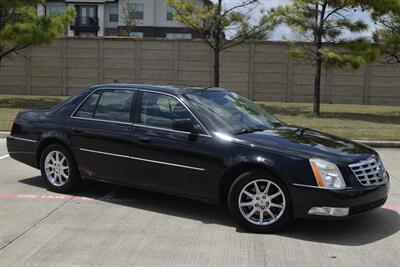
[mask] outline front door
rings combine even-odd
[[[130,154],[132,127],[132,107],[135,100],[136,93],[132,90],[118,89],[107,89],[95,91],[68,121],[71,128],[71,139],[74,150],[74,154],[79,165],[79,168],[83,176],[104,180],[114,180],[123,183],[131,183],[130,170]]]
[[[201,127],[199,123],[182,102],[174,96],[152,92],[142,92],[140,98],[141,106],[137,108],[137,114],[133,135],[134,144],[132,148],[132,174],[135,184],[145,187],[168,192],[173,192],[198,198],[211,199],[217,195],[218,181],[216,175],[220,169],[221,161],[217,159],[212,148],[214,140],[209,136],[203,127],[203,134],[194,134],[187,132],[172,130],[172,122],[176,119],[184,119],[189,118]]]

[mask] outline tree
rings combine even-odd
[[[253,34],[248,36],[248,39],[245,41],[266,41],[270,39],[272,35],[272,30],[273,32],[274,27],[273,23],[269,22],[266,22],[264,30],[256,32]],[[253,26],[249,23],[243,23],[243,24],[240,29],[239,29],[237,34],[245,36],[248,32],[250,32]],[[264,17],[265,19],[268,17]]]
[[[321,77],[322,67],[330,68],[337,67],[350,67],[357,69],[364,63],[376,60],[378,56],[378,51],[367,38],[353,38],[352,36],[365,32],[368,28],[368,24],[360,19],[355,19],[354,12],[378,11],[381,13],[385,13],[397,4],[398,0],[292,0],[292,3],[286,6],[281,6],[273,10],[271,14],[279,19],[281,23],[287,24],[298,37],[296,41],[302,41],[302,43],[298,43],[296,48],[289,49],[289,55],[303,60],[307,63],[315,64],[314,101],[313,111],[315,115],[320,115],[320,99]]]
[[[42,3],[42,0],[0,0],[0,63],[6,57],[19,52],[21,50],[33,45],[38,45],[44,43],[48,43],[58,37],[61,33],[66,31],[67,27],[75,19],[75,10],[69,7],[64,13],[48,16],[38,17],[36,11],[37,5]]]
[[[250,15],[260,2],[257,0],[242,0],[234,4],[230,0],[229,7],[224,5],[223,0],[219,0],[214,3],[210,2],[202,7],[196,6],[196,1],[186,0],[168,0],[168,4],[173,8],[175,20],[200,33],[204,41],[210,46],[213,51],[214,66],[213,67],[213,86],[219,87],[220,79],[220,53],[225,50],[241,44],[246,41],[254,38],[258,39],[262,36],[265,37],[268,32],[272,30],[273,24],[267,17],[263,17],[256,25],[252,25]]]
[[[374,19],[380,28],[375,30],[373,38],[380,48],[380,50],[384,57],[384,63],[393,64],[400,64],[400,12],[391,12],[384,16],[378,16],[374,17]]]
[[[127,3],[122,9],[122,18],[124,21],[126,26],[124,30],[121,31],[121,35],[124,36],[131,36],[134,29],[136,25],[136,10],[135,10],[130,6]]]

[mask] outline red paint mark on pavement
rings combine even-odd
[[[400,205],[384,205],[383,208],[390,210],[396,211],[396,212],[400,213]]]

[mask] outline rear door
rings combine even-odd
[[[103,180],[111,180],[123,183],[131,183],[130,170],[130,152],[131,142],[133,107],[136,100],[136,91],[128,89],[101,89],[92,93],[70,118],[68,123],[71,127],[71,131],[70,135],[73,146],[76,159],[82,175]]]

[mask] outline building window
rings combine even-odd
[[[110,5],[110,10],[109,21],[112,22],[118,22],[119,17],[118,19],[119,10],[117,5],[112,5],[111,7]]]
[[[48,13],[47,15],[57,14],[59,13],[63,13],[65,11],[65,7],[64,5],[62,6],[49,6],[48,9]]]
[[[139,38],[143,38],[144,37],[143,32],[130,32],[129,35],[131,37]]]
[[[167,39],[188,39],[186,40],[192,39],[192,34],[190,33],[167,33],[166,36]]]
[[[143,20],[144,18],[144,4],[129,4],[129,8],[128,6],[129,12],[133,12],[135,20]]]
[[[167,12],[166,17],[167,15],[167,21],[173,21],[174,13],[174,9],[172,7],[168,6],[167,8]]]

